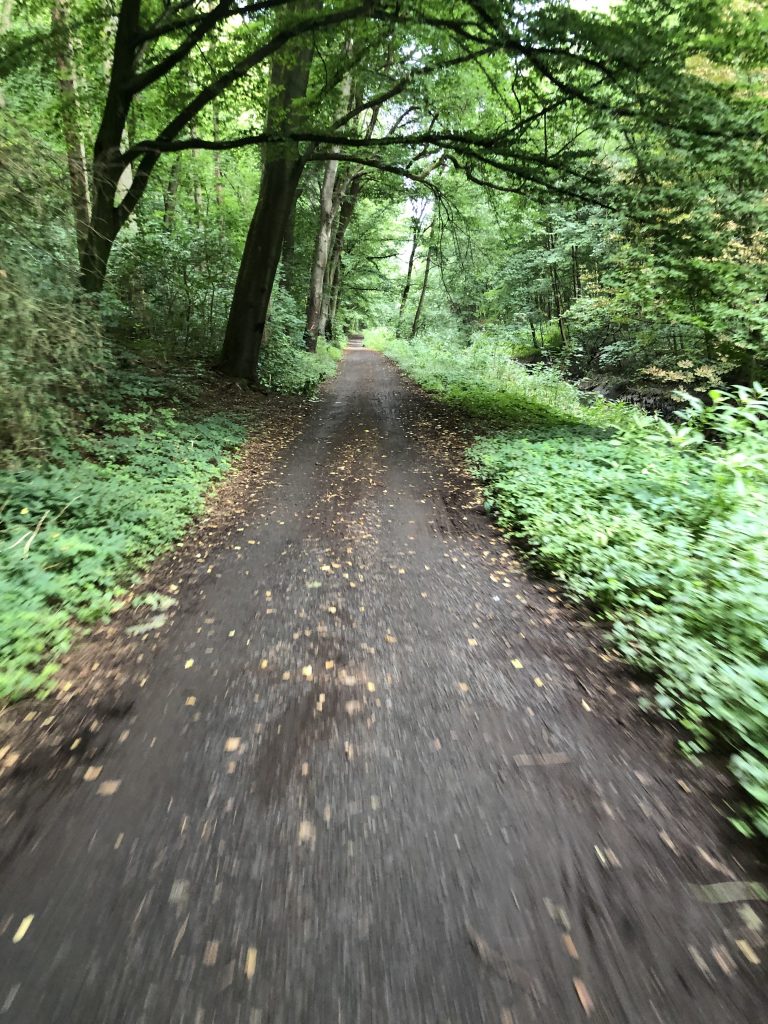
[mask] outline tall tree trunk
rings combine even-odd
[[[88,178],[85,145],[80,129],[79,107],[72,41],[68,26],[67,9],[64,0],[55,0],[52,10],[52,26],[57,35],[56,60],[61,98],[61,116],[62,132],[66,150],[77,246],[80,260],[82,260],[85,252],[91,212],[90,191]]]
[[[139,35],[140,15],[140,0],[123,0],[118,15],[109,85],[101,122],[94,145],[91,219],[81,260],[81,284],[87,292],[100,292],[103,287],[109,255],[125,216],[115,205],[115,196],[127,163],[121,152],[121,145],[132,98],[130,86],[136,53],[135,41]]]
[[[433,248],[432,243],[428,246],[423,280],[419,298],[410,334],[410,338],[414,338],[417,332],[423,308],[428,282],[431,264]]]
[[[334,214],[334,197],[338,166],[338,161],[333,160],[326,162],[320,197],[320,219],[313,259],[307,305],[307,316],[304,338],[307,351],[316,352],[320,324],[323,299],[323,287],[325,280],[332,239]]]
[[[341,283],[341,260],[346,232],[351,222],[362,188],[363,174],[357,170],[344,184],[339,190],[338,216],[334,238],[328,262],[318,334],[328,337],[333,337],[336,311]]]
[[[398,318],[398,330],[404,316],[406,306],[411,286],[414,263],[418,247],[420,230],[420,224],[418,218],[414,217],[412,223],[413,236],[412,237],[412,245],[408,264],[405,284],[402,292]]]
[[[258,361],[264,336],[270,299],[285,235],[294,207],[303,165],[297,144],[284,142],[263,147],[263,164],[258,201],[248,232],[229,315],[219,368],[228,375],[256,381],[258,377]],[[312,54],[312,49],[304,47],[295,54],[284,53],[274,58],[271,71],[271,97],[267,121],[267,131],[286,130],[292,125],[293,102],[304,97],[307,90]]]

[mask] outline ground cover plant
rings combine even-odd
[[[195,397],[188,374],[182,387],[168,394],[168,382],[136,372],[124,375],[100,406],[91,408],[91,429],[52,443],[44,460],[17,459],[0,470],[0,702],[44,690],[55,677],[56,657],[69,647],[78,624],[87,625],[107,616],[130,577],[180,537],[191,518],[201,510],[209,487],[225,473],[235,449],[246,435],[246,422],[221,413],[192,415],[183,408]]]
[[[692,756],[710,750],[728,753],[730,769],[751,799],[747,811],[733,811],[736,825],[768,835],[768,643],[764,627],[768,614],[768,394],[760,385],[712,392],[706,401],[690,398],[674,422],[667,422],[624,405],[585,396],[551,369],[527,368],[480,344],[461,349],[423,340],[420,346],[384,339],[383,345],[409,375],[440,398],[505,428],[479,440],[469,452],[470,465],[485,486],[486,506],[510,537],[525,540],[531,559],[562,580],[568,594],[589,604],[610,622],[615,645],[630,663],[652,673],[657,682],[656,707],[684,728],[684,747]]]

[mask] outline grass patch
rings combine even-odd
[[[511,538],[524,538],[535,561],[562,580],[572,597],[590,602],[611,624],[616,645],[630,663],[655,674],[659,710],[686,729],[685,750],[691,755],[714,749],[728,752],[730,769],[751,799],[747,807],[734,812],[733,822],[744,831],[768,833],[768,573],[768,394],[759,388],[712,394],[712,406],[691,401],[685,421],[674,427],[617,402],[589,401],[551,370],[527,369],[482,347],[460,349],[433,344],[414,346],[385,338],[375,339],[416,381],[445,401],[492,422],[500,432],[478,441],[470,451],[470,464],[485,486],[486,506]]]

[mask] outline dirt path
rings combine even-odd
[[[156,650],[137,641],[126,655],[134,678],[147,678],[119,735],[96,764],[97,777],[70,787],[47,806],[43,826],[0,876],[0,1021],[33,1024],[566,1024],[756,1024],[765,1020],[761,904],[733,898],[746,895],[740,883],[753,877],[718,838],[716,820],[690,769],[670,755],[671,741],[630,708],[627,680],[601,652],[596,631],[578,623],[545,584],[530,582],[485,519],[471,509],[446,464],[455,459],[448,425],[381,355],[352,349],[262,497],[244,505],[243,530],[214,551],[212,572],[198,574]]]

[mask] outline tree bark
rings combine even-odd
[[[330,338],[334,336],[336,315],[340,295],[342,276],[342,268],[341,261],[346,233],[352,220],[363,185],[363,172],[357,171],[348,179],[343,188],[335,234],[328,265],[327,281],[324,291],[319,333]]]
[[[401,298],[398,320],[398,326],[402,322],[410,290],[414,263],[419,241],[420,227],[419,220],[414,216],[412,224],[413,230],[412,245],[407,270],[406,279]]]
[[[304,339],[307,350],[311,352],[316,351],[321,318],[324,288],[333,232],[334,208],[334,194],[338,168],[338,161],[333,160],[326,163],[320,197],[320,219],[313,259],[307,305],[307,315]]]
[[[265,146],[258,201],[248,232],[229,315],[219,367],[227,375],[256,381],[258,377],[258,361],[263,341],[270,299],[286,231],[295,206],[298,185],[303,169],[303,163],[297,144],[285,142]],[[292,126],[292,104],[306,95],[313,50],[305,46],[299,52],[282,54],[273,59],[271,73],[271,97],[267,120],[268,131],[286,130]]]
[[[136,55],[136,41],[139,37],[141,0],[123,0],[118,16],[110,78],[101,123],[94,145],[92,207],[90,223],[81,259],[81,284],[87,292],[100,292],[103,287],[109,255],[118,232],[125,218],[115,205],[115,198],[121,178],[128,163],[120,151],[132,97],[131,83]]]
[[[91,213],[90,193],[85,146],[79,123],[79,108],[72,42],[68,26],[67,10],[65,0],[56,0],[52,9],[52,26],[57,35],[56,58],[60,93],[62,100],[60,108],[63,138],[65,143],[76,238],[79,256],[82,261],[85,250]]]
[[[417,332],[423,308],[428,282],[429,275],[431,264],[433,248],[431,244],[428,247],[423,280],[418,303],[411,330],[410,337],[414,338]]]

